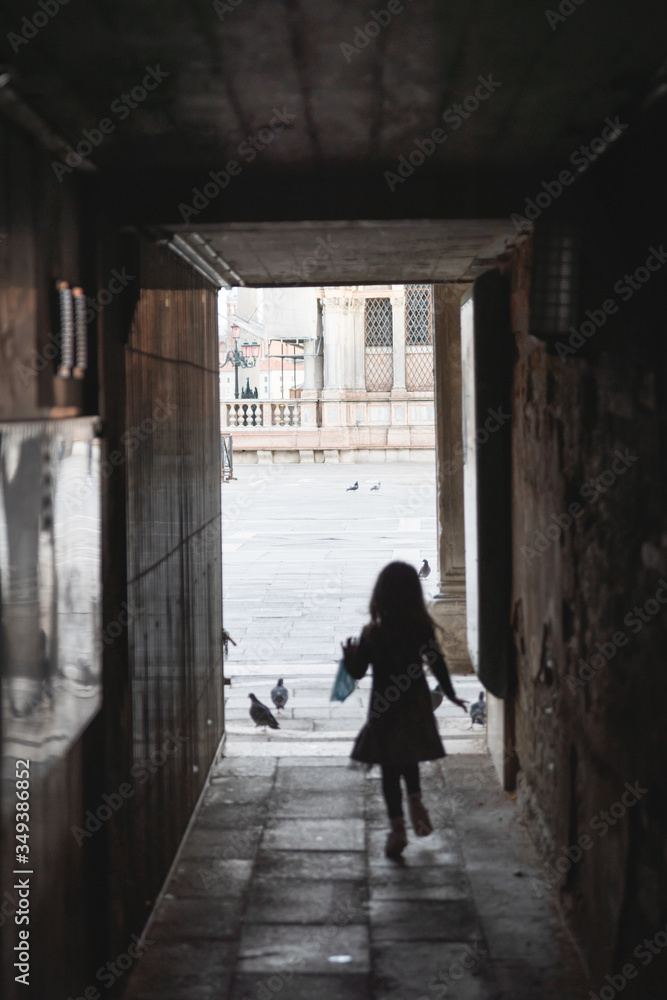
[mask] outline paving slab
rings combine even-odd
[[[292,1000],[366,1000],[371,996],[369,978],[367,974],[325,975],[301,975],[288,973],[271,976],[261,975],[240,975],[235,978],[229,1000],[252,1000],[259,997],[270,997],[284,989],[285,996]]]
[[[285,769],[317,767],[334,767],[341,768],[341,761],[339,756],[310,756],[307,752],[308,746],[305,747],[306,752],[293,760],[284,756],[277,759],[278,770],[278,774]],[[351,766],[347,762],[344,766],[348,769]]]
[[[265,797],[271,789],[266,788],[259,802],[238,802],[228,789],[210,789],[206,794],[199,813],[199,824],[203,827],[212,826],[218,829],[228,828],[232,829],[245,828],[259,825],[265,817],[267,805]]]
[[[217,828],[236,828],[256,825],[265,817],[270,786],[263,785],[253,793],[259,796],[259,801],[247,802],[238,798],[245,792],[234,792],[227,787],[217,787],[213,782],[206,792],[200,813],[202,825],[206,826],[213,813],[209,807],[218,806],[223,807],[215,811],[214,822]]]
[[[273,758],[262,761],[240,758],[232,762],[226,761],[224,751],[211,768],[210,775],[213,782],[218,778],[225,780],[234,776],[259,777],[269,778],[276,769],[276,762]]]
[[[341,758],[349,757],[349,747],[344,744],[337,745],[330,740],[312,741],[305,752],[302,743],[291,745],[284,740],[280,748],[281,755],[288,757],[300,757],[304,752],[310,755],[318,754],[327,757],[335,754]],[[276,754],[276,741],[270,739],[264,742],[254,741],[246,741],[236,742],[228,748],[228,756],[239,757],[258,757],[273,758]]]
[[[364,773],[356,768],[348,767],[346,763],[340,764],[334,769],[322,772],[321,768],[312,768],[306,764],[299,767],[298,775],[290,773],[290,765],[284,760],[276,775],[274,789],[276,793],[292,791],[294,781],[298,779],[299,787],[303,789],[308,788],[316,792],[332,791],[344,794],[348,791],[362,793],[364,788]],[[304,744],[306,749],[313,741],[309,741]]]
[[[468,941],[481,939],[482,931],[468,888],[468,898],[440,900],[425,899],[419,900],[371,900],[370,915],[373,942],[403,941]]]
[[[365,855],[361,852],[329,851],[318,851],[282,850],[260,849],[254,868],[255,876],[266,875],[288,878],[300,878],[306,880],[324,880],[341,879],[346,881],[363,879],[366,875],[367,867]]]
[[[442,867],[436,866],[415,868],[406,866],[387,873],[374,869],[369,875],[370,893],[370,900],[373,905],[379,901],[388,901],[457,900],[470,898],[471,892],[470,886],[466,873],[459,867]]]
[[[363,851],[365,844],[365,831],[363,819],[344,819],[319,818],[315,819],[272,819],[264,832],[263,848],[275,850],[328,851],[332,850],[349,851]]]
[[[302,973],[325,973],[334,968],[339,976],[370,972],[370,952],[368,928],[365,924],[339,926],[334,923],[322,925],[314,925],[305,930],[302,926],[263,924],[248,924],[243,927],[237,963],[239,973],[269,973],[291,968]]]
[[[252,864],[250,860],[236,858],[221,860],[212,851],[207,853],[192,854],[184,852],[166,886],[166,898],[220,897],[230,899],[243,895],[249,885],[252,872]]]
[[[219,804],[202,808],[200,822],[185,846],[183,856],[206,856],[210,854],[220,859],[238,859],[243,860],[253,858],[262,834],[264,816],[256,817],[261,820],[261,825],[238,825],[232,828],[228,825],[233,805]]]
[[[302,879],[264,876],[254,878],[252,894],[243,918],[245,922],[266,923],[325,924],[361,923],[365,921],[368,891],[364,880],[321,880],[309,882]]]
[[[271,814],[277,818],[308,818],[347,819],[351,818],[363,820],[365,812],[365,802],[362,794],[352,794],[345,791],[334,793],[308,790],[305,796],[301,788],[287,793],[276,793],[271,802]]]
[[[245,901],[242,895],[220,897],[207,894],[202,898],[165,898],[161,906],[159,914],[154,922],[152,931],[162,940],[182,941],[187,940],[218,940],[238,938]]]

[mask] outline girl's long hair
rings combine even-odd
[[[372,622],[392,631],[411,631],[416,627],[423,628],[427,627],[434,628],[435,624],[428,612],[425,604],[420,580],[416,570],[410,565],[399,561],[388,564],[380,573],[373,590],[369,607]]]

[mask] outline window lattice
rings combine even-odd
[[[405,309],[406,341],[407,345],[432,345],[432,307],[430,285],[405,285],[406,305]]]
[[[392,324],[392,311],[390,298],[367,298],[365,304],[365,329],[366,347],[393,347]]]
[[[365,302],[365,372],[366,390],[371,391],[390,391],[393,385],[393,351],[392,310],[390,298],[368,298]]]
[[[434,387],[432,334],[432,308],[431,289],[429,285],[405,285],[405,326],[406,348],[406,386],[407,390],[432,391]]]

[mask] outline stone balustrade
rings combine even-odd
[[[269,400],[237,400],[221,402],[221,428],[224,433],[234,433],[235,462],[332,462],[425,460],[434,454],[435,440],[433,394],[395,391],[384,393],[346,392],[344,398],[312,398]]]
[[[226,429],[242,430],[263,427],[298,427],[301,423],[301,404],[299,400],[264,401],[248,399],[242,401],[222,402],[221,407],[221,428]]]

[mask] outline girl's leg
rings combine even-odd
[[[405,779],[408,795],[420,794],[420,785],[419,764],[417,763],[403,766],[403,774]]]
[[[407,845],[407,839],[402,810],[402,798],[400,780],[402,769],[383,765],[382,770],[382,787],[391,826],[385,847],[385,855],[395,861],[399,862],[403,851]]]
[[[415,764],[404,766],[403,771],[407,787],[410,813],[413,827],[418,836],[428,836],[433,830],[428,813],[421,800],[420,787],[419,764]]]
[[[403,813],[402,808],[402,797],[400,783],[400,779],[401,769],[387,765],[382,765],[382,786],[388,814],[390,820],[395,818],[402,817]]]

